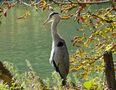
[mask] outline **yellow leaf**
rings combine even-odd
[[[84,45],[87,49],[89,46],[89,40],[87,40],[84,44]]]
[[[25,19],[29,16],[31,15],[30,11],[26,11],[22,16],[18,17],[18,19]]]
[[[66,20],[71,18],[71,16],[62,16],[61,18],[62,20]]]

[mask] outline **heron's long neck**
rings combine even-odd
[[[58,38],[59,38],[59,36],[57,32],[57,27],[58,23],[54,21],[53,23],[52,21],[51,28],[51,32],[53,41],[54,40]]]

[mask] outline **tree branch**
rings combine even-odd
[[[25,2],[21,0],[20,3],[30,7],[34,6],[33,5]],[[39,4],[40,1],[34,3],[35,5]]]
[[[88,12],[89,14],[90,15],[97,18],[101,19],[101,20],[106,22],[109,23],[116,22],[116,21],[112,20],[108,20],[101,17],[97,15],[93,14],[90,12]]]
[[[69,0],[65,2],[59,2],[56,0],[52,0],[55,4],[59,4],[63,5],[68,4],[98,4],[111,2],[113,1],[109,0],[99,1],[89,2],[82,2],[78,0],[78,2],[74,2]]]
[[[31,4],[29,4],[25,2],[21,1],[21,4],[23,4],[27,6],[31,7]]]

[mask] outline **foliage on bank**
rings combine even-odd
[[[8,62],[4,62],[4,66],[5,70],[9,71],[9,72],[13,77],[11,79],[10,84],[9,84],[6,79],[6,82],[4,82],[4,78],[1,78],[0,81],[1,79],[0,86],[0,90],[91,90],[89,89],[98,90],[102,90],[104,86],[104,85],[101,84],[99,80],[98,82],[98,78],[93,78],[89,80],[83,81],[85,82],[79,81],[79,80],[76,76],[76,74],[73,74],[72,77],[68,76],[67,80],[67,84],[66,86],[62,86],[61,83],[60,76],[55,72],[52,73],[51,78],[47,78],[43,79],[37,75],[36,74],[33,70],[31,65],[29,61],[26,61],[27,63],[28,70],[23,73],[22,74],[18,72],[18,70],[14,66],[13,64]],[[6,73],[6,76],[9,77],[11,77],[7,75],[9,74]],[[2,74],[2,69],[1,71],[1,76]],[[73,81],[72,79],[73,77]]]

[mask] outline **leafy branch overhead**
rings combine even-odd
[[[6,18],[7,14],[7,11],[16,5],[18,3],[16,1],[12,2],[12,3],[6,0],[4,0],[0,6],[0,13],[4,13],[3,14]]]

